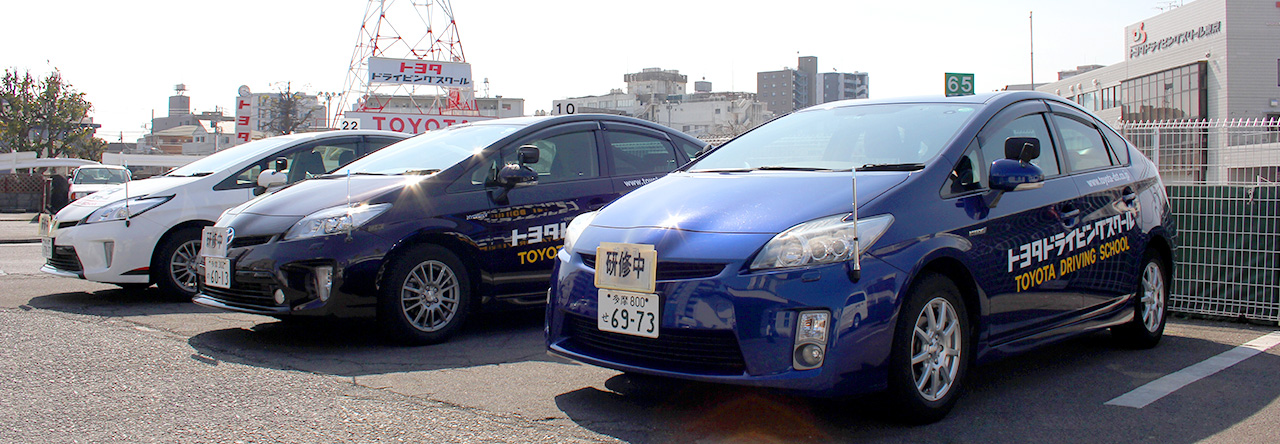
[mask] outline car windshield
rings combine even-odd
[[[275,151],[275,149],[296,140],[296,137],[272,137],[251,142],[222,150],[169,172],[164,176],[176,176],[180,177],[193,176],[203,176],[230,169],[238,164],[258,158]]]
[[[747,133],[699,159],[686,170],[693,172],[775,170],[848,170],[854,167],[861,169],[904,170],[918,169],[936,156],[962,126],[976,113],[975,104],[912,103],[847,106],[798,112],[779,119]]]
[[[120,184],[130,179],[125,169],[105,168],[81,168],[76,171],[72,181],[73,184],[92,184],[96,185],[105,184]]]
[[[498,124],[468,125],[454,126],[429,132],[397,143],[371,154],[340,169],[336,173],[397,175],[402,174],[426,174],[446,169],[478,153],[486,147],[523,127],[523,125]]]

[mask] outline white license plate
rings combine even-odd
[[[603,242],[597,247],[595,271],[595,284],[597,288],[610,289],[643,293],[654,293],[656,281],[656,251],[653,245]]]
[[[52,216],[47,213],[40,213],[39,220],[38,236],[43,237],[51,236],[54,222]]]
[[[205,283],[207,286],[221,288],[230,288],[231,284],[231,270],[230,259],[225,257],[216,257],[204,256],[205,274]]]
[[[598,330],[652,338],[659,337],[660,313],[660,297],[656,294],[600,289],[598,293],[598,311],[597,324]]]
[[[230,227],[218,227],[205,227],[202,231],[202,246],[201,255],[205,256],[220,257],[226,257],[229,243],[233,240],[234,236],[233,231]]]
[[[53,239],[48,237],[41,238],[41,244],[42,256],[46,259],[51,259],[53,256]]]

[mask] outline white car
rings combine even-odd
[[[166,295],[189,299],[196,291],[195,260],[199,253],[201,228],[213,225],[223,211],[245,202],[265,191],[258,179],[278,178],[271,185],[279,184],[279,179],[291,183],[335,170],[361,156],[407,138],[405,134],[383,131],[358,130],[294,134],[263,139],[223,150],[160,176],[125,183],[76,200],[55,215],[42,240],[46,264],[40,271],[60,276],[114,284],[127,288],[144,288],[154,282]],[[275,167],[283,157],[283,168]]]
[[[71,176],[68,201],[73,201],[107,188],[132,180],[131,172],[123,166],[109,165],[91,165],[77,168]]]

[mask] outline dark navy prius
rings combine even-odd
[[[569,221],[580,213],[594,210],[684,164],[707,144],[679,132],[638,119],[603,115],[571,115],[550,117],[502,119],[448,127],[411,138],[356,161],[336,173],[304,181],[227,211],[214,226],[204,229],[199,294],[192,300],[206,306],[291,319],[302,317],[375,317],[391,337],[409,343],[432,343],[447,340],[480,304],[496,307],[524,307],[544,304],[549,276]]]
[[[578,216],[568,227],[552,281],[547,312],[549,350],[557,355],[634,374],[786,389],[821,397],[882,391],[908,422],[930,422],[945,416],[964,389],[971,366],[1083,333],[1107,328],[1128,347],[1153,347],[1162,336],[1176,238],[1165,192],[1154,164],[1099,119],[1058,97],[1031,91],[961,97],[837,102],[795,112],[753,130],[597,211]]]

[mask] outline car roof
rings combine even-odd
[[[849,99],[812,106],[801,111],[811,110],[828,109],[837,107],[888,104],[927,103],[944,103],[967,104],[986,106],[1000,106],[1019,101],[1032,99],[1049,100],[1066,104],[1073,103],[1055,95],[1036,91],[997,91],[992,92],[950,97],[934,95],[924,96],[911,96],[875,99]]]

